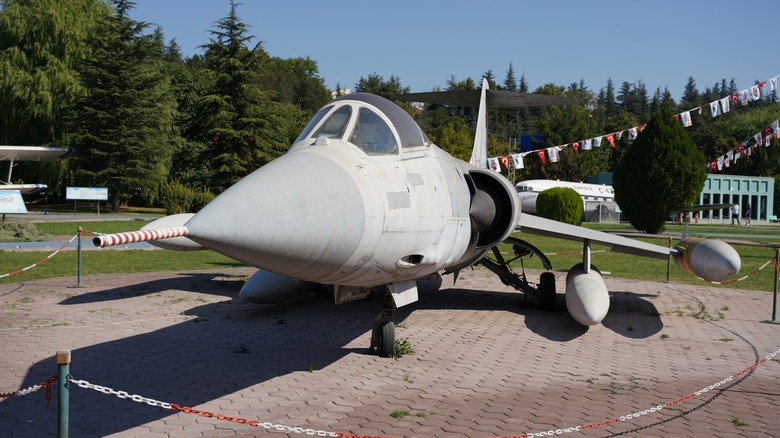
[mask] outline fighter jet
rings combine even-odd
[[[332,285],[336,304],[365,298],[374,287],[381,286],[386,290],[383,308],[373,320],[370,350],[382,356],[393,356],[395,345],[395,327],[391,320],[395,310],[418,300],[416,279],[455,273],[481,262],[508,283],[527,294],[550,293],[549,281],[542,281],[538,289],[513,272],[496,249],[501,242],[511,243],[518,253],[541,252],[512,235],[518,226],[523,231],[583,242],[583,262],[572,268],[567,277],[566,302],[569,313],[583,325],[599,324],[609,309],[609,295],[602,277],[590,261],[590,243],[598,243],[625,253],[664,259],[671,255],[682,269],[709,280],[719,281],[738,273],[741,261],[735,250],[721,241],[688,239],[671,249],[523,214],[516,189],[505,177],[487,168],[487,108],[491,101],[512,106],[573,104],[569,98],[491,91],[484,80],[482,90],[456,93],[457,100],[449,100],[445,92],[408,95],[406,99],[416,101],[437,99],[444,104],[479,104],[478,125],[471,164],[458,160],[431,142],[407,112],[387,99],[368,93],[347,94],[327,104],[315,114],[285,155],[258,169],[226,190],[197,213],[164,217],[135,232],[99,236],[93,242],[99,247],[145,240],[167,249],[187,250],[207,248],[261,269],[244,284],[239,297],[251,302],[272,303],[292,299],[315,284]],[[490,250],[499,260],[483,258]]]

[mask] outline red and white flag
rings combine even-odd
[[[612,148],[616,147],[615,146],[615,141],[614,134],[606,134],[605,137]]]

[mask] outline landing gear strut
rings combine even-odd
[[[384,299],[384,307],[373,320],[370,352],[381,357],[393,357],[395,354],[395,327],[393,321],[387,320],[395,315],[396,306],[394,301],[390,292],[386,291]]]
[[[524,274],[517,274],[510,268],[509,263],[518,259],[522,262],[522,257],[536,255],[547,270],[551,270],[552,266],[548,258],[537,248],[529,243],[517,238],[509,237],[504,242],[511,244],[515,255],[512,260],[505,260],[497,246],[492,248],[493,259],[484,257],[477,262],[486,267],[498,276],[504,285],[510,286],[523,293],[526,299],[530,298],[532,302],[544,310],[554,310],[556,305],[555,277],[553,273],[547,272],[541,274],[540,283],[538,288],[533,287],[527,280]]]

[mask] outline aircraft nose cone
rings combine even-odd
[[[187,224],[190,239],[230,257],[260,268],[300,279],[315,280],[341,266],[355,251],[361,239],[365,222],[365,210],[360,190],[353,176],[339,163],[328,157],[304,151],[295,151],[282,156],[247,176],[221,194],[199,212]]]

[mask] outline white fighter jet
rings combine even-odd
[[[486,167],[487,106],[560,105],[573,104],[570,99],[488,90],[486,80],[481,91],[408,94],[406,100],[480,106],[472,165],[455,158],[432,143],[408,113],[387,99],[367,93],[349,94],[332,101],[317,112],[285,155],[249,174],[195,214],[167,216],[149,224],[140,231],[98,237],[93,241],[98,247],[145,240],[165,248],[182,250],[208,248],[261,269],[241,288],[240,297],[251,302],[272,303],[291,299],[316,284],[332,285],[336,304],[364,298],[374,286],[386,287],[384,308],[373,320],[371,350],[382,356],[393,356],[395,341],[393,311],[418,300],[416,279],[457,272],[481,262],[509,284],[531,296],[541,293],[521,276],[513,273],[496,248],[503,241],[513,245],[517,253],[540,252],[512,235],[519,224],[521,231],[583,242],[583,262],[572,268],[567,276],[566,297],[567,310],[580,324],[599,324],[609,309],[609,294],[599,271],[590,264],[590,243],[598,243],[624,253],[664,259],[671,255],[682,269],[708,280],[720,281],[739,272],[740,258],[734,249],[721,241],[686,239],[671,249],[523,214],[516,189],[507,179]],[[538,288],[547,299],[556,292],[545,274]],[[498,261],[482,257],[492,250]]]

